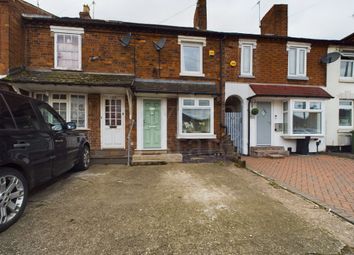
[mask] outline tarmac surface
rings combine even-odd
[[[216,163],[212,164],[172,164],[160,166],[141,166],[129,167],[118,165],[95,165],[85,172],[66,174],[53,183],[34,192],[30,197],[28,206],[22,218],[8,230],[0,234],[0,254],[164,254],[354,254],[354,226],[311,202],[280,188],[276,185],[244,169],[237,168],[230,164]]]

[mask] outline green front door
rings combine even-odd
[[[161,148],[161,101],[159,100],[144,100],[143,103],[143,109],[144,107],[143,114],[143,118],[144,134],[143,133],[144,140],[144,148],[148,149],[152,149],[156,148],[157,149]]]

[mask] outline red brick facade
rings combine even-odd
[[[285,39],[279,39],[265,38],[261,37],[257,39],[257,45],[255,50],[254,48],[253,69],[254,78],[240,78],[241,49],[239,47],[238,39],[248,39],[250,38],[231,37],[226,40],[225,45],[224,57],[225,61],[224,64],[225,68],[224,71],[225,80],[232,82],[259,83],[293,84],[314,85],[318,85],[325,86],[326,82],[326,66],[319,61],[321,57],[327,54],[327,50],[328,44],[314,41],[309,43],[311,46],[311,50],[307,57],[307,75],[310,80],[288,80],[288,58],[287,45],[288,41]],[[229,66],[232,59],[238,63],[236,67]]]
[[[25,52],[24,50],[25,46],[24,42],[25,40],[25,32],[21,16],[23,13],[30,14],[49,15],[49,13],[36,7],[21,0],[0,0],[0,69],[0,75],[9,73],[7,72],[12,69],[24,66]]]
[[[0,74],[6,74],[9,68],[15,68],[24,65],[29,69],[50,71],[54,68],[54,34],[50,31],[50,26],[84,27],[84,33],[82,37],[82,72],[126,74],[131,74],[140,79],[153,79],[203,81],[214,82],[217,86],[217,95],[214,100],[214,128],[217,139],[177,139],[178,95],[167,97],[167,150],[173,152],[187,152],[192,153],[197,150],[211,153],[219,150],[223,132],[223,115],[224,101],[222,89],[227,82],[283,84],[320,85],[325,86],[326,82],[326,66],[320,63],[320,58],[326,54],[329,42],[321,40],[311,40],[291,38],[286,37],[287,33],[287,7],[283,5],[278,5],[266,14],[262,21],[262,34],[272,34],[277,36],[231,34],[227,34],[204,31],[206,27],[206,1],[199,1],[195,21],[199,29],[184,29],[153,26],[133,25],[122,25],[112,22],[100,22],[88,19],[21,19],[21,12],[45,14],[41,11],[18,0],[5,1],[0,0]],[[181,76],[181,52],[178,40],[179,35],[199,37],[206,37],[206,45],[203,49],[203,69],[204,77],[191,77]],[[287,45],[288,41],[305,42],[311,44],[311,49],[307,56],[307,72],[308,80],[288,80],[288,56]],[[95,92],[88,95],[88,132],[93,150],[101,150],[101,132],[100,128],[101,104],[101,94]],[[241,50],[239,46],[239,39],[255,39],[257,44],[254,50],[253,65],[253,72],[254,78],[240,78]],[[124,94],[126,104],[125,121],[125,136],[127,149],[127,137],[130,127],[128,100]],[[159,53],[155,48],[153,42],[158,42],[162,38],[166,38],[165,46]],[[123,46],[119,39],[131,32],[130,46]],[[132,141],[133,149],[137,148],[137,133],[136,122],[132,132]],[[137,120],[136,98],[133,98],[133,119]],[[236,66],[231,66],[230,61],[236,61]],[[195,91],[190,91],[191,96]]]

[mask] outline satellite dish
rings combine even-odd
[[[158,42],[154,42],[153,40],[153,43],[157,51],[159,51],[164,48],[166,42],[166,38],[161,38]]]
[[[340,58],[341,56],[342,55],[338,52],[333,52],[331,53],[330,53],[322,57],[321,60],[322,63],[327,64],[334,62]]]
[[[131,33],[128,34],[124,36],[120,39],[119,40],[122,46],[126,47],[130,44],[131,38]]]

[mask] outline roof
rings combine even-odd
[[[326,99],[334,98],[330,94],[326,92],[323,88],[315,86],[305,86],[283,85],[269,85],[251,84],[250,86],[253,91],[255,95],[249,98],[260,97],[288,97],[321,98],[328,98]]]
[[[188,81],[178,80],[154,80],[136,79],[134,83],[134,91],[138,93],[155,93],[178,94],[196,94],[213,95],[217,94],[215,82]]]
[[[308,38],[303,38],[272,35],[266,35],[231,32],[223,32],[207,30],[199,30],[192,27],[184,27],[155,24],[148,24],[127,22],[110,20],[86,19],[63,17],[57,17],[23,14],[23,18],[25,22],[34,23],[44,23],[53,25],[76,26],[95,26],[110,27],[131,30],[133,29],[158,33],[162,33],[187,34],[199,36],[213,36],[221,38],[225,38],[226,36],[237,37],[243,37],[253,39],[267,39],[291,41],[306,42],[314,43],[315,42],[330,44],[353,45],[353,42],[338,40],[314,39]]]
[[[133,75],[104,74],[98,73],[79,72],[67,71],[33,71],[23,70],[16,73],[10,75],[1,80],[2,81],[10,83],[31,83],[50,84],[75,85],[102,86],[108,86],[129,87],[134,79]]]

